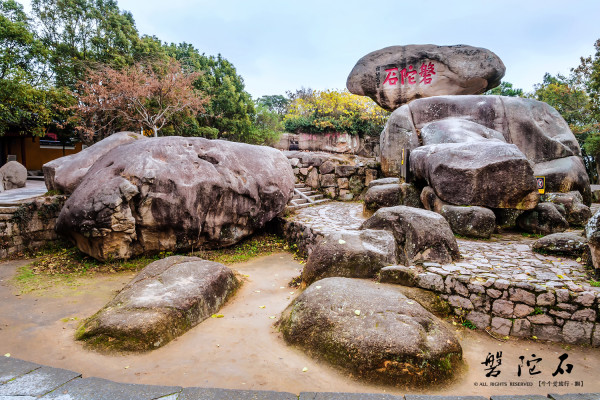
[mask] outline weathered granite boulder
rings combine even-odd
[[[369,281],[344,278],[327,278],[314,283],[292,302],[282,314],[278,324],[284,338],[288,343],[301,346],[315,356],[351,371],[361,377],[395,384],[402,383],[429,383],[442,381],[457,371],[462,355],[462,349],[454,334],[432,314],[415,301],[408,298],[394,285],[380,284]]]
[[[464,143],[491,140],[497,140],[503,142],[507,142],[501,132],[488,128],[485,126],[471,121],[467,119],[459,118],[448,118],[427,123],[421,128],[421,138],[424,145],[451,143]]]
[[[413,150],[410,155],[411,170],[416,178],[425,180],[441,200],[454,205],[473,205],[494,208],[532,209],[537,204],[539,195],[536,188],[531,165],[515,145],[490,140],[465,143],[452,143],[423,146]]]
[[[1,191],[25,187],[27,179],[27,170],[25,166],[16,161],[9,161],[0,168],[0,193]]]
[[[592,215],[590,208],[583,203],[583,197],[579,191],[573,191],[565,193],[545,193],[540,199],[545,202],[551,202],[558,206],[559,205],[563,207],[559,209],[566,219],[570,226],[584,226]]]
[[[388,178],[384,178],[372,180],[368,185],[368,189],[369,189],[375,186],[382,185],[395,184],[399,184],[401,183],[399,178],[389,177]]]
[[[577,141],[564,120],[557,111],[545,103],[530,99],[495,96],[440,96],[415,100],[393,112],[381,135],[381,166],[385,176],[397,176],[400,170],[400,163],[403,148],[414,149],[420,145],[418,134],[428,124],[439,121],[438,125],[433,125],[433,131],[440,133],[442,128],[447,129],[452,138],[460,137],[459,130],[464,129],[465,134],[472,138],[474,133],[488,132],[485,128],[502,133],[506,142],[515,144],[528,160],[536,164],[542,164],[554,160],[575,157],[574,159],[535,167],[535,175],[547,175],[548,191],[562,191],[581,190],[585,200],[589,185],[585,181],[588,176],[579,177],[582,164],[569,175],[568,171],[572,170],[576,163],[581,163],[581,154]],[[552,182],[562,183],[564,188],[554,190]],[[471,122],[455,121],[441,122],[448,119],[467,120]],[[478,128],[473,124],[479,124],[483,128]],[[437,136],[430,133],[426,136]]]
[[[472,206],[461,206],[443,205],[440,213],[448,222],[453,232],[461,236],[477,238],[489,238],[492,234],[496,226],[496,219],[493,211],[484,207]]]
[[[194,257],[173,256],[151,263],[145,268],[112,300],[101,310],[87,320],[77,332],[77,339],[84,340],[93,347],[105,350],[136,351],[150,350],[164,345],[187,331],[218,311],[240,284],[233,271],[221,264]]]
[[[396,263],[396,245],[394,237],[390,232],[379,230],[330,232],[322,239],[315,244],[302,272],[302,281],[307,284],[326,277],[373,278],[381,268]]]
[[[117,258],[124,259],[141,254],[169,250],[205,247],[209,248],[229,246],[249,235],[283,211],[293,192],[294,176],[290,164],[280,151],[267,147],[199,138],[163,137],[135,141],[115,148],[95,163],[65,204],[57,221],[57,231],[75,241],[80,250],[98,259]]]
[[[589,219],[586,225],[585,230],[586,237],[588,240],[589,247],[591,252],[591,257],[593,266],[595,270],[595,275],[596,279],[600,279],[600,209]]]
[[[582,159],[578,156],[571,156],[535,164],[534,171],[535,176],[545,176],[546,192],[564,192],[579,191],[582,196],[584,204],[588,206],[591,204],[591,191],[589,179]]]
[[[98,159],[117,147],[137,140],[146,139],[144,136],[133,132],[120,132],[112,135],[100,141],[78,153],[56,159],[43,165],[43,170],[46,186],[50,190],[58,190],[64,193],[68,194],[72,193],[81,182],[83,178],[90,168]]]
[[[442,95],[456,95],[479,94],[499,85],[505,71],[505,67],[500,58],[489,50],[465,45],[441,46],[430,45],[391,46],[369,53],[360,59],[348,76],[346,85],[349,91],[354,94],[368,96],[385,109],[392,111],[404,104],[416,99]]]
[[[386,230],[392,232],[396,240],[398,260],[405,265],[430,261],[432,262],[447,263],[460,259],[460,254],[456,240],[446,220],[440,215],[434,212],[406,206],[381,208],[371,217],[362,224],[361,229]]]
[[[440,199],[435,192],[430,186],[427,186],[422,189],[420,196],[420,199],[423,205],[426,210],[433,211],[440,214],[443,206],[448,204]]]
[[[564,232],[560,233],[556,233],[548,235],[539,239],[532,244],[532,249],[536,251],[551,254],[566,255],[574,257],[582,256],[588,249],[588,241],[586,237],[578,233],[570,232]]]
[[[404,205],[418,208],[422,207],[419,192],[413,184],[407,183],[403,183],[401,184],[397,184],[375,185],[368,189],[364,196],[364,207],[368,210],[374,211],[383,207],[390,207],[398,205]]]
[[[517,218],[517,226],[523,230],[530,233],[547,235],[564,231],[569,227],[568,223],[558,210],[555,204],[547,202],[539,203],[534,209],[526,211]]]

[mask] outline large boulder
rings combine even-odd
[[[48,190],[57,190],[67,194],[71,194],[81,182],[90,168],[97,160],[117,147],[137,140],[146,139],[142,135],[132,132],[120,132],[112,135],[86,148],[78,153],[56,159],[43,165],[43,170],[46,186]]]
[[[212,248],[232,245],[263,226],[284,210],[293,193],[294,177],[289,161],[280,151],[267,147],[199,138],[163,137],[136,141],[116,147],[95,163],[65,204],[57,221],[57,231],[74,240],[82,251],[98,259],[116,258],[125,259],[139,254],[179,249],[189,249],[203,247]]]
[[[585,230],[586,238],[588,239],[588,243],[591,253],[591,257],[593,266],[595,271],[595,275],[596,279],[600,279],[600,209],[591,217],[586,225]]]
[[[164,345],[187,331],[218,311],[240,284],[233,271],[221,264],[194,257],[174,256],[153,262],[145,268],[112,300],[101,310],[86,321],[77,332],[77,339],[84,340],[93,347],[106,350],[135,351],[150,350]]]
[[[505,66],[497,55],[486,49],[464,45],[445,46],[427,45],[390,46],[367,54],[358,61],[348,76],[346,86],[350,92],[359,95],[368,96],[385,109],[392,111],[404,104],[416,99],[442,95],[456,95],[479,94],[499,85],[505,71]]]
[[[302,272],[302,282],[309,284],[320,279],[329,277],[373,278],[382,268],[396,263],[396,245],[394,237],[390,232],[377,230],[330,232],[315,244]]]
[[[517,223],[518,227],[527,232],[537,234],[547,235],[565,231],[569,226],[567,221],[558,210],[555,204],[548,202],[540,203],[533,209],[526,211],[517,218]]]
[[[530,163],[515,145],[493,140],[464,143],[451,143],[423,146],[412,151],[410,157],[411,170],[416,178],[425,180],[441,200],[454,205],[471,205],[495,208],[507,208],[530,209],[536,206],[539,197]]]
[[[445,96],[417,99],[393,112],[381,135],[381,163],[384,176],[396,176],[400,170],[399,161],[402,157],[401,148],[413,149],[419,145],[418,134],[427,124],[440,120],[437,131],[444,127],[452,137],[460,136],[458,131],[462,128],[469,137],[479,131],[488,132],[485,128],[502,133],[507,143],[515,144],[528,160],[536,164],[562,158],[581,155],[578,143],[567,124],[557,111],[546,103],[530,99],[495,96],[471,96]],[[464,120],[481,125],[478,129],[472,124],[461,122],[440,122],[449,118]],[[390,150],[384,152],[384,145],[391,146]]]
[[[429,383],[442,381],[457,371],[462,355],[462,349],[454,334],[432,314],[415,301],[408,298],[395,285],[379,284],[369,281],[344,278],[327,278],[314,283],[292,302],[282,314],[278,325],[287,343],[300,346],[312,354],[353,372],[361,377],[392,383]]]
[[[422,206],[421,204],[419,192],[413,184],[407,183],[400,184],[396,184],[376,185],[369,188],[364,196],[364,205],[366,209],[374,211],[383,207],[390,207],[398,205],[404,205],[418,208]]]
[[[456,240],[446,220],[437,213],[421,209],[404,206],[381,208],[371,217],[362,224],[361,229],[387,230],[393,233],[397,246],[397,255],[400,262],[406,265],[425,262],[449,263],[460,259],[460,254]]]
[[[25,187],[27,179],[27,170],[25,166],[16,161],[9,161],[0,168],[0,193],[1,191]]]

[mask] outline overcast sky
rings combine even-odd
[[[268,0],[228,0],[212,1],[172,0],[118,0],[119,7],[132,13],[141,34],[155,35],[166,42],[188,42],[207,55],[221,54],[234,64],[254,98],[270,94],[279,94],[305,86],[313,89],[344,88],[347,76],[358,59],[369,52],[392,45],[419,44],[430,43],[440,45],[465,44],[486,48],[496,53],[506,65],[505,80],[528,91],[541,81],[545,72],[568,74],[571,67],[578,66],[580,57],[594,54],[594,42],[600,38],[600,0],[437,1],[417,0],[388,1]]]

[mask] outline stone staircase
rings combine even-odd
[[[325,197],[312,189],[313,188],[308,187],[301,183],[295,183],[294,194],[287,206],[288,209],[297,209],[323,203],[330,201],[330,199],[324,198]]]

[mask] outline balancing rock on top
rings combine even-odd
[[[96,161],[65,204],[57,221],[57,231],[75,241],[80,250],[100,260],[110,258],[125,259],[142,254],[204,247],[209,248],[230,246],[251,234],[283,211],[293,192],[294,176],[288,160],[280,151],[268,147],[200,138],[162,137],[134,141],[117,147]]]
[[[505,66],[497,55],[486,49],[466,45],[440,46],[428,44],[422,45],[392,46],[369,53],[360,59],[349,74],[346,85],[349,91],[354,94],[368,96],[383,108],[392,111],[404,104],[416,99],[441,95],[455,95],[480,94],[499,85],[505,71]]]

